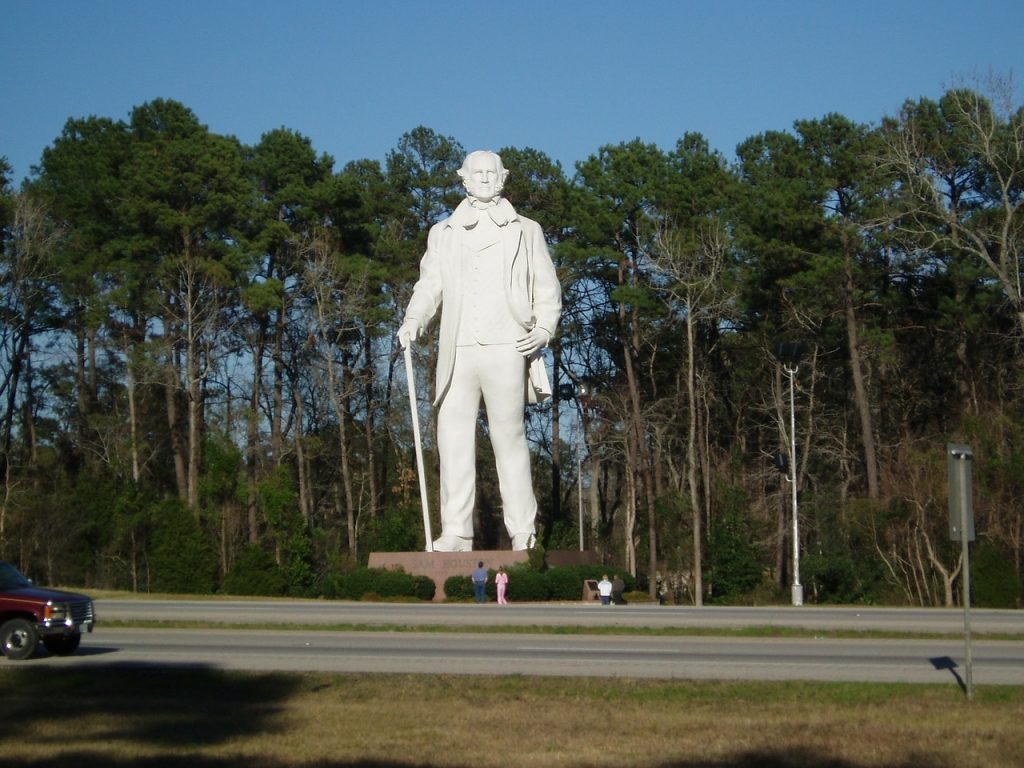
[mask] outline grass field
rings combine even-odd
[[[211,670],[160,670],[119,666],[74,670],[0,663],[0,767],[153,768],[280,768],[298,766],[396,768],[542,766],[649,766],[653,768],[848,768],[864,766],[1007,768],[1024,764],[1024,691],[1016,687],[981,687],[969,702],[957,686],[790,683],[725,683],[626,679],[227,673]]]

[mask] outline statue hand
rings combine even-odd
[[[545,329],[535,325],[527,334],[516,341],[516,350],[525,357],[529,357],[549,344],[552,335]]]
[[[418,339],[422,332],[421,324],[416,319],[406,319],[399,329],[396,335],[400,344],[403,349],[408,348],[410,342]]]

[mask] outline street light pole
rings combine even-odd
[[[800,582],[799,557],[799,536],[796,441],[795,424],[795,378],[799,368],[798,364],[802,353],[801,345],[796,342],[782,342],[777,344],[775,353],[789,381],[790,417],[789,476],[792,504],[792,544],[793,578],[791,592],[793,606],[803,606],[803,587]]]
[[[799,367],[795,365],[784,365],[784,371],[789,379],[790,391],[790,478],[792,501],[793,577],[793,581],[791,590],[792,602],[794,606],[803,606],[803,588],[800,582],[799,559],[800,561],[799,540],[797,475],[795,419],[794,379]]]

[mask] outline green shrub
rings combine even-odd
[[[421,551],[423,547],[423,528],[419,506],[414,507],[385,509],[369,522],[361,540],[367,551],[384,552],[404,552]]]
[[[412,593],[412,580],[410,575],[402,571],[392,570],[386,570],[372,574],[372,584],[371,591],[381,597],[396,597]]]
[[[295,479],[287,467],[282,465],[273,470],[271,474],[258,483],[257,488],[261,506],[267,519],[268,527],[265,538],[278,553],[287,582],[286,594],[297,597],[308,597],[314,594],[313,550],[310,532],[299,511],[298,496]]]
[[[415,576],[399,570],[359,567],[340,577],[329,577],[324,580],[325,587],[336,593],[338,597],[354,600],[380,598],[384,599],[405,597],[427,600],[433,599],[435,586],[432,580],[423,576]]]
[[[884,505],[866,500],[852,500],[846,512],[840,513],[840,505],[807,505],[808,529],[816,532],[814,547],[805,553],[801,561],[801,574],[807,596],[817,603],[870,604],[877,602],[880,589],[887,583],[887,577],[882,560],[874,554],[874,529],[885,527],[881,520],[887,518],[901,521],[911,513],[904,502],[896,500]],[[763,584],[748,589],[743,601],[750,602],[764,594]]]
[[[586,574],[586,569],[579,566],[564,566],[550,568],[544,575],[547,583],[547,587],[551,600],[579,600],[582,594],[583,584],[586,579],[591,577]]]
[[[344,577],[339,573],[335,572],[331,572],[321,576],[318,581],[318,592],[321,597],[328,599],[343,599],[343,593],[342,595]]]
[[[546,570],[545,553],[545,549],[539,540],[527,551],[528,562],[528,566],[537,572],[542,572]]]
[[[982,540],[977,543],[971,562],[971,582],[972,600],[978,607],[997,608],[1016,608],[1020,597],[1020,585],[1012,556],[1008,550],[996,543]]]
[[[510,602],[543,601],[550,599],[551,594],[546,573],[541,573],[533,569],[527,564],[516,564],[507,569],[509,580],[507,591],[507,598]]]
[[[724,603],[757,587],[760,582],[762,569],[761,564],[762,553],[749,520],[737,500],[733,498],[733,505],[727,508],[711,532],[706,579],[711,588],[711,603]],[[732,489],[730,495],[745,500],[743,492]]]
[[[463,575],[454,575],[445,580],[444,585],[445,598],[448,600],[453,600],[473,599],[474,593],[471,577]]]
[[[374,582],[373,575],[370,568],[364,567],[358,567],[341,577],[341,583],[339,591],[339,596],[345,599],[356,600],[360,600],[366,594],[374,590]]]
[[[436,584],[431,578],[421,575],[413,576],[414,586],[414,596],[421,600],[430,601],[434,599],[436,592]]]
[[[422,576],[415,576],[400,570],[379,570],[374,573],[373,584],[373,591],[383,598],[396,597],[408,597],[429,600],[433,598],[434,586],[432,579]]]
[[[149,555],[150,575],[150,590],[156,592],[192,594],[209,594],[213,592],[218,559],[208,537],[192,512],[182,503],[174,498],[158,503],[150,512],[154,530]]]
[[[231,595],[262,596],[283,596],[288,590],[288,578],[286,573],[277,563],[272,555],[257,545],[251,545],[244,549],[225,578],[222,587],[222,592]]]

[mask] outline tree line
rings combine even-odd
[[[497,148],[511,174],[504,194],[545,230],[563,287],[563,320],[550,352],[555,398],[527,412],[544,549],[586,548],[681,602],[779,601],[793,578],[792,474],[796,477],[802,581],[810,601],[953,605],[962,562],[948,535],[945,446],[953,440],[973,446],[976,529],[972,584],[981,603],[1018,606],[1022,584],[1024,457],[1022,405],[1024,114],[1006,82],[907,101],[898,114],[862,125],[835,113],[746,139],[729,162],[699,134],[687,133],[669,151],[639,140],[601,147],[569,173],[537,148]],[[71,118],[18,189],[0,157],[0,463],[0,555],[45,581],[145,591],[211,592],[252,579],[290,595],[322,595],[325,581],[362,565],[373,550],[418,550],[424,545],[405,376],[394,335],[415,280],[428,229],[460,201],[457,171],[466,152],[457,139],[420,126],[403,135],[384,160],[353,161],[339,169],[295,129],[269,130],[253,147],[211,131],[182,103],[160,99],[133,108],[128,120]],[[487,440],[480,445],[477,531],[480,548],[507,547]],[[416,350],[433,514],[437,514],[436,468],[429,411],[433,347],[429,339]],[[781,342],[800,346],[800,359],[785,364],[777,354]]]

